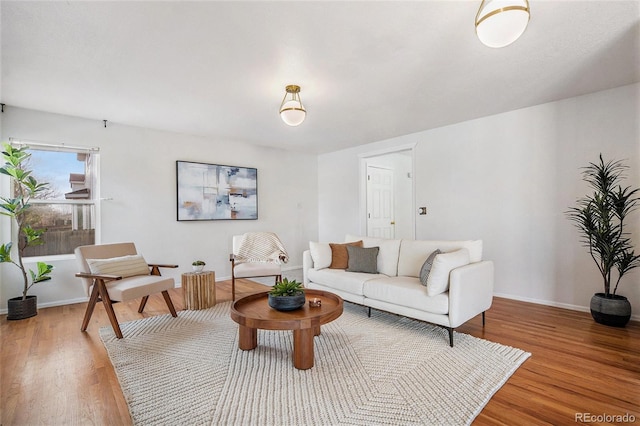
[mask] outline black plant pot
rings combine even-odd
[[[596,322],[604,325],[616,327],[624,327],[629,321],[631,317],[631,305],[626,297],[617,295],[611,295],[608,299],[604,293],[596,293],[592,298],[590,304],[590,308],[592,316]]]
[[[20,320],[32,317],[37,315],[37,296],[33,295],[28,295],[24,300],[20,297],[15,297],[8,300],[8,311],[7,320]]]
[[[268,303],[270,307],[279,311],[290,311],[295,310],[300,308],[304,305],[306,301],[304,293],[294,296],[272,296],[270,293],[268,296]]]

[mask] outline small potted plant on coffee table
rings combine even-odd
[[[295,280],[290,281],[286,278],[284,278],[274,285],[268,295],[268,303],[271,308],[281,311],[291,311],[301,308],[305,303],[305,295],[303,285]]]
[[[197,261],[192,262],[192,267],[194,272],[202,272],[203,269],[206,264],[204,261],[200,260],[195,260]]]

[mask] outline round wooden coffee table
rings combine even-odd
[[[293,330],[293,364],[298,369],[305,370],[314,366],[314,336],[320,335],[320,326],[338,318],[343,313],[343,299],[337,295],[325,291],[305,289],[306,303],[302,308],[292,311],[283,312],[275,310],[268,305],[268,292],[257,293],[242,298],[234,302],[231,308],[230,315],[233,320],[239,324],[239,349],[244,350],[251,350],[257,347],[257,330]],[[309,300],[316,298],[321,300],[321,307],[313,307],[309,306]]]

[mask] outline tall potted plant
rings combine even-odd
[[[2,156],[5,162],[4,166],[0,168],[0,173],[8,175],[12,183],[11,195],[7,197],[0,197],[0,213],[13,219],[17,227],[17,242],[15,250],[18,257],[11,257],[15,242],[8,242],[0,246],[0,263],[10,263],[19,268],[22,276],[23,284],[22,296],[12,298],[8,300],[8,314],[7,319],[14,320],[31,317],[37,314],[37,297],[28,295],[28,291],[34,284],[51,279],[50,274],[54,266],[41,262],[37,262],[35,271],[25,268],[23,261],[23,254],[27,247],[43,244],[42,236],[46,230],[33,228],[30,223],[28,212],[31,206],[29,201],[47,187],[49,183],[39,183],[32,175],[32,171],[27,169],[26,160],[31,156],[26,147],[16,148],[5,142]]]
[[[625,230],[627,216],[638,207],[640,188],[623,187],[621,182],[628,167],[621,160],[605,162],[601,153],[598,162],[589,164],[583,171],[583,178],[593,190],[593,193],[577,200],[577,205],[567,212],[568,217],[579,229],[583,245],[587,247],[602,276],[604,287],[604,293],[597,293],[591,298],[590,308],[594,320],[599,323],[612,326],[625,326],[631,316],[631,306],[626,297],[617,294],[618,286],[622,278],[626,273],[640,265],[640,255],[636,255],[629,235]]]

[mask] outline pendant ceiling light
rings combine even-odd
[[[288,85],[286,88],[286,92],[279,110],[281,118],[288,126],[298,126],[303,122],[306,116],[306,111],[302,105],[299,93],[300,91],[300,87],[296,85]]]
[[[475,19],[476,34],[482,43],[490,47],[497,48],[504,47],[516,41],[524,32],[528,24],[530,16],[529,0],[483,0],[481,4]]]

